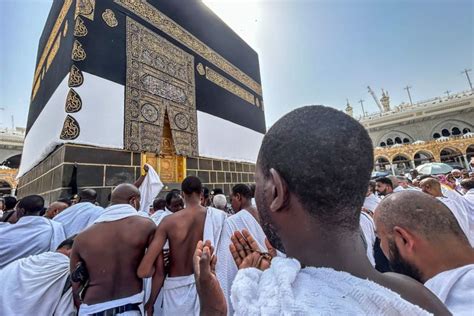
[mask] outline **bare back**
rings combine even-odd
[[[78,235],[74,243],[71,259],[71,268],[74,268],[78,261],[83,261],[88,271],[90,283],[85,293],[84,302],[89,305],[126,297],[142,292],[142,279],[138,278],[136,271],[153,236],[156,227],[151,220],[138,216],[133,216],[118,221],[99,223],[93,225]]]
[[[169,275],[172,277],[189,275],[194,273],[193,268],[193,256],[197,242],[203,239],[205,221],[206,217],[206,208],[199,206],[192,208],[186,208],[165,218],[157,229],[165,231],[169,243],[170,251],[170,270]]]

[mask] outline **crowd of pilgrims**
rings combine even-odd
[[[474,158],[467,170],[456,170],[446,175],[422,175],[413,170],[405,176],[390,176],[370,180],[373,163],[372,143],[365,129],[355,120],[341,112],[325,106],[307,106],[292,111],[273,125],[263,139],[257,161],[254,185],[236,184],[230,192],[203,187],[199,178],[190,175],[181,183],[181,188],[150,197],[156,173],[149,165],[135,184],[119,184],[112,192],[106,209],[98,205],[96,191],[86,188],[70,199],[60,199],[45,206],[42,196],[32,195],[17,200],[10,195],[0,199],[1,220],[0,227],[0,315],[294,315],[430,315],[474,315]]]

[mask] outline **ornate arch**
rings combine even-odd
[[[415,155],[419,153],[429,154],[431,158],[435,158],[435,154],[430,150],[426,149],[420,149],[416,151],[412,154],[413,160],[415,159]]]
[[[471,129],[472,130],[474,129],[473,125],[465,121],[457,119],[447,119],[435,125],[432,129],[429,135],[428,139],[432,138],[432,137],[434,133],[439,133],[441,136],[441,131],[446,128],[451,132],[452,128],[457,127],[462,131],[466,127]]]
[[[390,130],[390,131],[381,136],[376,143],[377,147],[381,142],[385,142],[386,143],[388,138],[392,138],[393,140],[397,137],[399,137],[403,140],[404,138],[408,138],[412,143],[414,140],[414,138],[405,132],[404,132],[397,130]]]
[[[398,156],[402,156],[402,157],[406,158],[407,161],[410,161],[411,160],[410,155],[404,152],[396,152],[396,153],[391,155],[390,163],[394,164],[393,163],[393,159]]]

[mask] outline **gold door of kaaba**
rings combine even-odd
[[[198,156],[197,127],[197,118],[195,98],[194,57],[127,16],[127,65],[124,144],[126,149],[145,154],[142,161],[149,163],[158,171],[163,182],[180,182],[185,176],[185,156]]]

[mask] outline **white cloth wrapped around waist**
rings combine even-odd
[[[199,300],[197,294],[194,275],[187,275],[189,276],[167,277],[164,282],[163,289],[163,315],[199,315],[200,309]]]
[[[27,257],[13,262],[0,270],[0,315],[68,315],[71,311],[75,313],[71,292],[62,295],[63,290],[68,279],[69,273],[69,258],[64,254],[57,252],[46,252],[41,254]]]
[[[144,291],[141,292],[128,297],[122,298],[100,303],[89,305],[85,304],[81,304],[79,311],[79,316],[88,315],[101,312],[110,309],[127,305],[128,304],[139,304],[140,311],[133,311],[120,314],[125,315],[129,314],[132,315],[138,314],[139,315],[143,315],[143,309]]]

